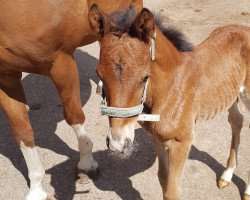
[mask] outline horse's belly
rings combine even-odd
[[[225,86],[224,90],[217,89],[217,92],[215,89],[214,94],[206,95],[204,96],[203,101],[201,101],[199,112],[197,117],[197,121],[200,121],[207,120],[211,119],[230,108],[237,98],[239,91],[240,85],[239,84],[232,86],[233,85],[229,85]]]

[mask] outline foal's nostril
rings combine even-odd
[[[106,144],[109,149],[110,147],[110,141],[109,137],[106,137]]]
[[[126,153],[130,150],[132,146],[132,142],[131,139],[127,138],[125,141],[124,148],[124,153]]]

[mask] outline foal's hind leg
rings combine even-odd
[[[0,75],[0,106],[5,110],[10,126],[12,130],[15,141],[20,147],[27,165],[30,182],[30,190],[25,200],[43,200],[47,199],[47,193],[45,193],[42,187],[42,180],[44,176],[45,172],[42,166],[35,146],[33,133],[32,128],[30,123],[26,106],[26,102],[24,92],[21,83],[21,72],[4,75]]]
[[[231,126],[232,132],[232,136],[230,152],[229,158],[228,158],[226,170],[224,171],[221,177],[218,182],[218,186],[219,188],[223,188],[227,186],[231,181],[233,174],[234,171],[237,164],[237,158],[238,148],[240,140],[240,133],[242,128],[243,122],[243,115],[239,112],[237,103],[235,102],[228,111],[229,111],[229,113],[228,120]]]
[[[248,182],[246,187],[246,191],[245,191],[243,200],[250,200],[250,170],[248,173]]]
[[[97,162],[93,159],[92,154],[92,150],[93,144],[88,135],[83,124],[85,120],[85,117],[83,112],[81,103],[80,98],[80,90],[79,77],[77,67],[75,62],[71,56],[63,52],[59,52],[56,57],[53,65],[50,72],[50,75],[59,93],[63,106],[65,119],[67,122],[74,130],[78,140],[78,145],[80,153],[80,160],[78,164],[78,169],[85,172],[95,172],[98,166]],[[90,181],[87,176],[82,175],[82,182],[86,182]]]

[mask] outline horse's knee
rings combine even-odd
[[[24,145],[30,147],[36,146],[35,145],[34,140],[34,136],[32,128],[30,122],[25,120],[20,119],[16,122],[12,123],[11,128],[12,128],[13,136],[15,143],[20,146]]]
[[[85,120],[85,116],[83,112],[81,106],[80,108],[76,109],[78,108],[73,108],[69,111],[68,112],[64,112],[64,116],[65,120],[70,126],[78,124],[83,124]]]

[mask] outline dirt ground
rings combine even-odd
[[[51,81],[43,76],[24,74],[23,81],[30,109],[30,117],[33,127],[40,157],[46,172],[43,185],[47,192],[54,195],[59,200],[94,200],[98,199],[109,200],[158,200],[162,198],[161,190],[157,177],[157,159],[149,135],[138,126],[136,130],[136,141],[138,148],[129,159],[122,160],[112,157],[106,147],[105,140],[108,129],[108,123],[107,118],[101,116],[98,109],[100,97],[95,94],[96,84],[98,80],[95,70],[99,51],[98,44],[94,44],[80,48],[74,53],[79,68],[81,84],[81,96],[87,119],[85,123],[90,136],[94,142],[93,154],[100,167],[100,177],[92,183],[85,185],[75,183],[76,166],[79,155],[77,151],[77,141],[72,129],[64,121],[62,111],[62,107]],[[241,145],[239,150],[238,163],[232,183],[225,189],[219,190],[216,185],[216,181],[224,170],[230,146],[230,129],[227,119],[227,112],[210,121],[201,123],[196,126],[196,136],[185,171],[182,188],[183,194],[183,200],[219,200],[223,199],[230,200],[238,200],[243,193],[247,179],[247,172],[250,168],[250,135],[247,121],[242,132]],[[165,16],[166,22],[182,30],[193,44],[197,44],[207,37],[211,31],[217,27],[228,24],[238,24],[250,26],[250,0],[185,0],[181,1],[173,0],[144,0],[144,6],[156,12],[160,12]],[[0,200],[15,200],[24,199],[28,191],[28,178],[26,165],[19,149],[13,142],[10,130],[3,111],[0,112]]]

